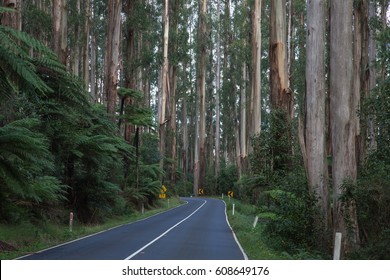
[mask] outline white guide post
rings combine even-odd
[[[340,232],[336,232],[335,237],[334,252],[333,256],[333,260],[340,260],[341,245],[342,237],[342,233]]]
[[[253,224],[253,228],[255,228],[258,222],[258,218],[259,220],[258,216],[256,216]]]
[[[69,221],[69,231],[72,232],[73,224],[73,212],[70,212],[70,214],[69,218],[70,216]]]

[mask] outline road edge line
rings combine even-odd
[[[234,231],[229,222],[227,212],[227,206],[225,201],[224,200],[220,200],[224,203],[225,207],[225,215],[226,221],[228,225],[232,232],[234,238],[242,253],[244,258],[244,260],[249,260],[249,259],[243,248],[240,243],[237,237],[234,232]]]
[[[42,250],[25,255],[19,257],[14,259],[15,260],[23,260],[23,258],[28,257],[32,255],[44,252],[53,249],[73,243],[82,240],[99,234],[104,233],[108,231],[113,230],[120,227],[133,224],[136,223],[147,220],[148,219],[170,211],[188,204],[188,201],[185,201],[185,203],[179,205],[164,211],[155,214],[145,218],[127,223],[122,224],[94,233],[88,235],[72,240],[62,243],[56,245]]]

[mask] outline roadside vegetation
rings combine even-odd
[[[291,260],[298,259],[302,260],[315,259],[324,259],[327,257],[298,247],[292,250],[287,249],[291,246],[285,246],[287,242],[279,238],[277,234],[273,234],[267,231],[269,227],[268,221],[265,219],[259,218],[254,228],[253,226],[256,216],[260,216],[258,209],[254,206],[240,201],[236,199],[230,199],[225,197],[224,200],[226,204],[229,222],[236,236],[244,250],[250,260]],[[235,206],[234,216],[232,212],[233,203]]]

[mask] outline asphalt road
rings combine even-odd
[[[90,236],[67,243],[39,252],[26,256],[20,259],[39,260],[122,260],[126,259],[149,260],[241,260],[246,257],[227,222],[224,202],[218,199],[202,198],[183,198],[187,203],[171,210],[140,221],[128,224]]]

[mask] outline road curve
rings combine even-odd
[[[42,251],[20,258],[33,260],[122,260],[126,259],[149,260],[224,260],[228,259],[232,260],[247,259],[227,222],[225,204],[222,200],[207,198],[183,198],[187,203],[181,206],[143,220],[124,225],[119,227],[67,243]]]

